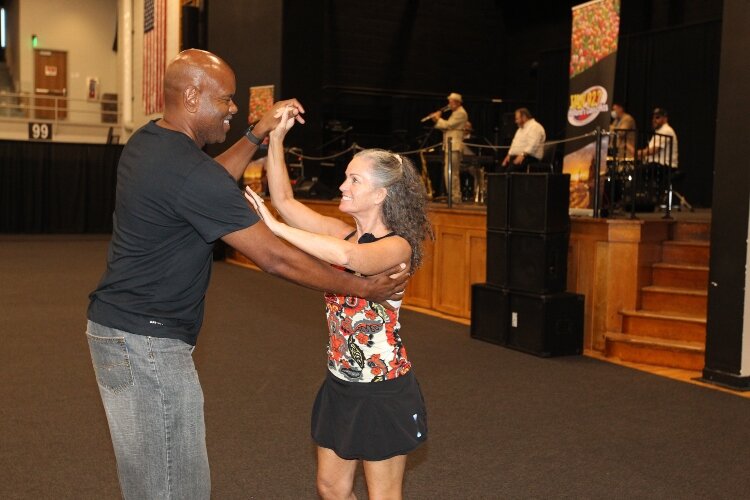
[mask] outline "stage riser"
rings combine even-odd
[[[707,230],[708,224],[677,223],[660,220],[610,220],[576,216],[571,218],[571,230],[567,253],[567,291],[585,295],[584,348],[605,352],[605,332],[624,332],[622,311],[641,307],[641,289],[660,282],[681,288],[707,289],[708,273],[706,268],[684,266],[676,271],[659,270],[658,263],[662,257],[662,244],[673,234],[695,235]],[[450,317],[469,325],[471,316],[471,284],[486,282],[487,229],[487,214],[481,209],[447,208],[438,204],[430,206],[430,215],[437,239],[426,242],[424,264],[411,279],[407,288],[404,305]],[[323,214],[346,220],[347,216],[340,213],[337,202],[304,200],[305,204]],[[235,262],[252,265],[231,249],[227,255]],[[652,282],[652,267],[655,263],[654,273],[657,283]],[[696,308],[695,313],[704,312]]]
[[[670,239],[674,241],[710,241],[710,224],[701,222],[677,222],[671,226],[670,235]]]
[[[651,291],[644,289],[642,292],[642,298],[641,309],[649,311],[674,312],[679,313],[706,316],[707,310],[707,295],[697,295],[683,294],[665,291]]]
[[[663,246],[663,252],[662,261],[668,263],[683,264],[687,264],[705,266],[709,266],[710,248],[707,244],[697,243],[693,244],[669,242],[665,242]]]
[[[627,342],[607,340],[605,355],[611,357],[630,362],[695,371],[703,370],[705,353],[703,352],[684,351],[672,348],[665,348],[658,346],[638,344]]]
[[[655,265],[653,269],[652,280],[652,284],[660,286],[667,286],[683,288],[703,289],[707,289],[708,283],[708,268],[695,268],[686,267],[682,268],[662,267]]]
[[[675,319],[665,319],[635,316],[631,316],[626,313],[623,318],[623,332],[637,336],[650,337],[672,340],[700,342],[705,342],[706,331],[705,322],[699,323]]]

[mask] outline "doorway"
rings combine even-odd
[[[34,49],[35,84],[34,86],[36,95],[48,97],[34,97],[34,118],[59,120],[67,118],[67,102],[65,98],[67,94],[67,52],[42,49]]]

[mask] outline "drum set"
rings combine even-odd
[[[663,165],[651,163],[644,163],[632,157],[619,157],[607,156],[607,168],[603,192],[604,199],[603,207],[607,208],[613,213],[618,211],[645,212],[652,211],[663,202],[666,181]]]
[[[609,133],[609,143],[603,187],[603,201],[602,206],[611,213],[619,211],[653,211],[662,201],[667,181],[663,166],[652,162],[645,162],[640,158],[636,156],[636,130],[618,130]]]

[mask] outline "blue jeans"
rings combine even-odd
[[[210,495],[210,475],[205,441],[204,402],[202,390],[192,358],[193,346],[179,340],[142,336],[103,326],[89,321],[87,327],[87,337],[101,397],[103,402],[114,447],[121,489],[124,499],[208,499]]]

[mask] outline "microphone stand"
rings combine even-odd
[[[434,123],[430,126],[430,131],[425,134],[423,139],[421,143],[419,145],[418,149],[423,149],[426,145],[429,139],[434,131],[436,126],[436,122],[432,122]]]
[[[341,132],[341,133],[322,145],[317,148],[318,151],[321,151],[328,146],[346,137],[347,134],[352,130],[353,130],[353,126],[350,126],[345,129],[339,132]]]
[[[447,162],[447,184],[448,184],[447,188],[448,194],[447,205],[449,209],[453,207],[453,199],[452,192],[454,187],[453,184],[453,180],[452,171],[453,167],[452,162],[452,138],[448,136],[447,147],[447,154],[446,158]]]

